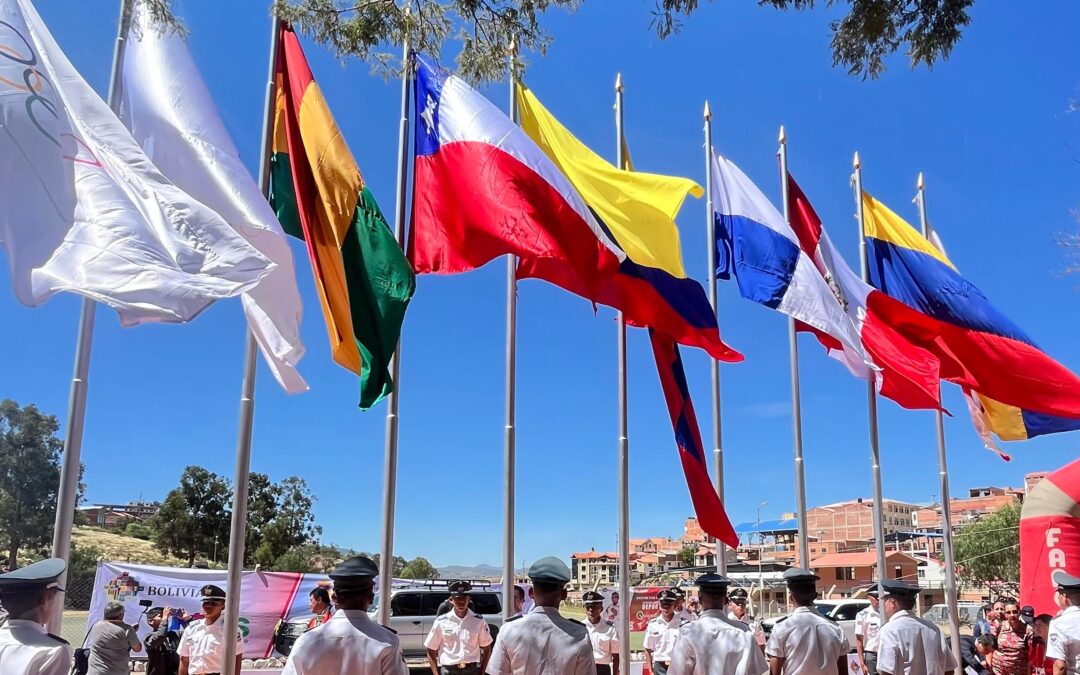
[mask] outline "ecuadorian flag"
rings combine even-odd
[[[1039,435],[1080,428],[1080,379],[1038,347],[1018,326],[991,304],[979,289],[962,276],[944,253],[883,204],[864,192],[862,202],[871,283],[883,292],[935,320],[937,334],[908,331],[906,337],[936,353],[942,361],[942,377],[980,394],[990,429],[1004,440],[1021,440]]]
[[[276,75],[277,89],[271,168],[271,202],[286,233],[305,241],[329,334],[334,362],[361,376],[360,408],[369,408],[393,390],[388,366],[397,346],[406,309],[415,289],[414,274],[381,212],[339,130],[312,75],[300,45],[291,27],[282,25]]]

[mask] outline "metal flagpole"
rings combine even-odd
[[[879,584],[879,592],[884,594],[879,582],[885,579],[886,569],[884,538],[882,485],[881,480],[876,388],[875,377],[868,379],[868,413],[874,505],[872,514],[877,558],[877,572]],[[861,164],[857,151],[853,161],[854,172],[853,176],[859,231],[859,243],[861,274],[863,281],[869,285],[868,256],[864,233],[864,215],[862,203],[863,192],[862,187]]]
[[[390,614],[390,598],[393,576],[393,542],[396,496],[398,437],[398,413],[401,384],[400,375],[401,337],[390,364],[393,387],[387,401],[383,487],[383,523],[379,565],[380,579],[378,610],[379,623],[389,626]],[[401,116],[400,120],[395,212],[395,236],[400,246],[405,247],[405,224],[408,172],[410,81],[413,66],[409,42],[407,36],[403,44],[402,69]]]
[[[717,294],[715,221],[714,208],[712,197],[713,176],[712,169],[712,139],[711,110],[707,100],[704,109],[705,154],[706,164],[706,203],[709,298],[714,313],[719,321]],[[714,479],[715,489],[721,501],[724,502],[724,470],[722,436],[721,399],[720,372],[719,363],[715,358],[710,358],[713,412],[713,431]],[[727,568],[725,544],[718,540],[716,551],[716,567],[719,574],[726,575]]]
[[[234,481],[234,493],[231,519],[228,558],[226,600],[223,635],[229,636],[237,633],[239,626],[239,610],[245,552],[250,472],[250,464],[255,395],[257,344],[250,327],[247,331]],[[274,15],[271,22],[271,31],[259,172],[259,185],[265,197],[269,198],[270,178],[269,168],[272,146],[274,111],[276,96],[276,71],[280,33],[280,20]],[[223,665],[225,675],[235,675],[236,640],[226,639]]]
[[[618,618],[618,630],[620,637],[620,662],[624,671],[628,672],[630,661],[630,618],[629,613],[632,601],[629,579],[629,462],[627,395],[626,327],[624,314],[620,311],[617,320],[618,344],[618,394],[619,416],[618,459],[619,504],[619,590],[622,606]],[[615,109],[617,138],[616,163],[619,169],[625,169],[626,159],[624,149],[623,102],[623,84],[620,72],[615,82],[616,102]]]
[[[74,514],[77,505],[77,494],[81,465],[81,453],[87,400],[89,371],[95,315],[97,303],[89,298],[82,299],[73,375],[69,395],[68,415],[54,525],[52,556],[69,561]],[[110,107],[115,114],[120,106],[121,78],[124,53],[133,10],[133,0],[121,0],[118,31],[115,46],[108,95]],[[60,634],[64,603],[56,603],[48,622],[48,629],[55,634]],[[66,585],[67,571],[58,579],[61,586]]]
[[[794,319],[789,317],[788,324],[790,373],[792,394],[793,437],[795,473],[796,483],[795,488],[798,521],[799,565],[808,570],[810,564],[805,475],[803,452],[800,383],[797,336]],[[788,161],[785,129],[781,126],[778,138],[783,209],[785,221],[791,226],[788,181]]]
[[[516,257],[510,254],[507,258],[506,301],[506,392],[504,455],[504,512],[503,583],[503,617],[508,618],[514,614],[514,601],[515,501],[516,461],[516,312],[517,308],[516,287]],[[515,123],[519,122],[516,97],[516,42],[510,41],[510,118]]]
[[[946,442],[942,410],[936,410],[936,421],[940,490],[942,506],[942,518],[946,581],[946,603],[948,608],[951,634],[951,647],[958,664],[962,662],[960,653],[958,612],[957,605],[957,590],[953,542],[952,522],[950,510],[951,505]],[[923,174],[920,171],[917,181],[917,199],[919,211],[922,235],[929,240],[932,230],[927,217]]]

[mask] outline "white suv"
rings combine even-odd
[[[390,600],[390,628],[397,633],[406,659],[426,658],[426,649],[423,643],[434,622],[440,608],[450,596],[447,586],[452,580],[430,580],[425,587],[396,589],[392,592]],[[473,588],[470,594],[470,609],[484,618],[494,639],[503,622],[500,593],[490,589],[490,583],[482,581],[472,581]],[[370,611],[373,620],[377,620],[378,608],[373,606]]]
[[[820,599],[814,601],[815,607],[819,613],[837,623],[843,630],[852,651],[856,649],[854,626],[855,618],[859,611],[869,606],[869,601],[865,599],[832,599],[826,600]],[[762,628],[766,635],[770,635],[776,624],[786,619],[788,615],[762,620]]]

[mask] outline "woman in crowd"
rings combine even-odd
[[[134,627],[124,623],[125,607],[120,602],[111,601],[106,604],[103,620],[98,622],[90,629],[85,645],[88,650],[88,668],[87,675],[129,675],[131,671],[130,666],[130,653],[142,651],[142,645]]]
[[[1022,621],[1019,604],[1015,601],[1011,600],[1005,603],[1003,617],[995,626],[995,635],[997,643],[997,649],[993,659],[993,675],[1030,675],[1031,667],[1029,656],[1030,640],[1034,633],[1032,628]]]

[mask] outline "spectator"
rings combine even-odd
[[[313,589],[309,595],[309,607],[314,615],[307,625],[307,630],[310,630],[328,621],[333,616],[333,611],[328,590],[324,587],[319,586]]]
[[[95,624],[88,633],[85,644],[88,651],[88,666],[87,675],[130,675],[130,652],[142,652],[142,646],[134,627],[124,623],[125,608],[123,604],[115,601],[109,601],[105,607],[103,620]]]
[[[992,604],[987,604],[983,606],[983,618],[976,622],[973,628],[972,637],[977,639],[981,635],[991,633],[993,624],[997,617]]]
[[[996,638],[997,642],[997,649],[993,659],[993,675],[1030,675],[1029,649],[1030,639],[1033,635],[1033,629],[1022,621],[1018,603],[1012,599],[1005,603],[1004,612],[1004,619],[997,624]]]
[[[519,585],[514,585],[514,615],[520,616],[522,614],[525,603],[525,590],[523,586]]]
[[[976,639],[970,636],[962,635],[960,638],[960,648],[962,663],[965,672],[972,672],[976,675],[990,675],[990,671],[978,650]]]
[[[1047,614],[1034,615],[1034,609],[1030,606],[1025,606],[1021,611],[1021,619],[1033,626],[1034,634],[1030,641],[1029,656],[1033,675],[1054,675],[1053,660],[1046,657],[1047,644],[1051,615]]]
[[[991,634],[987,633],[980,636],[975,642],[976,651],[981,663],[981,672],[993,672],[993,666],[997,645],[995,637]]]
[[[147,675],[177,675],[179,666],[179,657],[177,650],[180,638],[177,632],[168,629],[169,618],[173,612],[171,608],[153,607],[147,611],[146,621],[151,630],[143,640],[147,656],[147,664],[146,671]],[[183,623],[187,618],[181,609],[178,617]]]

